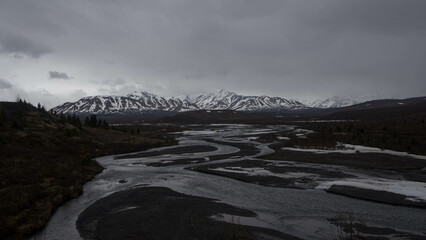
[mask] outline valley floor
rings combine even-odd
[[[335,239],[352,233],[367,239],[425,239],[426,205],[426,161],[423,156],[416,156],[394,151],[386,151],[339,144],[318,149],[313,147],[290,145],[292,138],[309,139],[311,132],[294,126],[216,125],[186,125],[187,130],[171,134],[180,142],[178,146],[165,147],[134,153],[101,157],[96,160],[106,169],[85,185],[82,196],[68,202],[56,212],[44,230],[35,238],[60,239],[68,236],[74,239],[132,239],[162,237],[166,239],[185,239],[199,237],[209,239]]]

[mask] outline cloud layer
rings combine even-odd
[[[0,90],[6,90],[11,88],[12,86],[8,81],[1,79],[0,80]]]
[[[336,95],[357,95],[376,94],[388,97],[404,97],[426,95],[426,13],[426,0],[358,0],[354,1],[326,0],[285,1],[281,0],[236,0],[198,1],[194,0],[118,1],[32,1],[3,0],[0,4],[0,64],[7,66],[8,71],[0,72],[0,77],[22,87],[46,89],[53,94],[65,94],[82,89],[89,94],[122,94],[126,91],[144,90],[168,96],[212,91],[223,88],[246,94],[263,94],[294,98],[320,98]],[[73,78],[60,84],[49,82],[49,78],[70,79],[66,73],[73,72]],[[65,72],[57,72],[50,69],[61,69]]]

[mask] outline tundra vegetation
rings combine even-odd
[[[82,193],[82,185],[91,179],[98,173],[102,171],[102,167],[92,160],[97,156],[144,150],[149,148],[173,144],[174,140],[160,134],[169,131],[168,127],[144,126],[111,126],[105,121],[94,116],[88,116],[83,123],[78,116],[68,116],[47,111],[40,104],[36,107],[20,99],[15,102],[0,102],[0,236],[10,239],[24,239],[42,228],[56,209],[64,202]]]

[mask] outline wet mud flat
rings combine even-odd
[[[231,206],[209,198],[199,197],[182,194],[165,187],[142,187],[114,193],[95,202],[80,214],[76,224],[81,236],[86,239],[211,239],[300,239],[271,229],[248,226],[239,224],[239,217],[256,217],[255,212]],[[220,219],[223,214],[235,216],[231,222],[221,221]]]
[[[155,151],[142,152],[133,154],[125,155],[121,155],[114,158],[120,160],[121,159],[138,158],[151,157],[160,156],[168,154],[178,155],[181,154],[188,154],[193,153],[208,152],[217,150],[217,148],[213,146],[201,145],[197,146],[187,146],[175,147],[167,149]]]
[[[239,150],[238,152],[230,154],[213,156],[210,158],[214,160],[219,160],[229,158],[236,156],[245,157],[253,156],[260,153],[261,152],[258,148],[257,149],[255,144],[244,142],[234,142],[215,140],[210,139],[206,141],[212,143],[226,145],[238,148]]]
[[[240,161],[205,165],[187,168],[188,170],[192,170],[210,174],[213,174],[238,180],[249,183],[257,184],[270,187],[276,187],[302,189],[311,189],[317,187],[319,179],[336,179],[350,177],[354,177],[354,176],[338,170],[331,170],[316,168],[304,167],[288,165],[284,166],[275,164],[271,161],[257,160],[244,160]]]
[[[210,162],[227,159],[235,159],[253,156],[260,153],[260,149],[256,148],[255,144],[248,143],[230,142],[209,139],[205,142],[211,143],[230,146],[238,149],[238,151],[234,153],[224,154],[211,155],[207,157],[199,158],[189,158],[170,160],[161,161],[153,162],[146,163],[145,165],[149,166],[158,167],[179,165]],[[176,149],[171,149],[167,152],[171,152],[175,154],[182,154],[189,153],[181,150],[190,149],[188,148],[182,149],[181,147]],[[201,152],[209,152],[208,146],[204,146],[200,148]],[[200,147],[199,146],[194,147],[190,147],[191,151]],[[209,149],[213,151],[218,149]],[[151,156],[157,156],[155,155],[148,155]],[[139,157],[138,155],[134,157]]]

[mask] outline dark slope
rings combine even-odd
[[[0,239],[24,239],[45,225],[54,211],[64,202],[71,198],[77,197],[82,191],[82,185],[103,169],[96,162],[91,160],[91,156],[112,154],[146,149],[152,147],[170,144],[167,140],[153,137],[159,129],[143,130],[140,135],[126,133],[116,130],[100,128],[92,128],[70,124],[66,118],[52,115],[42,109],[38,109],[31,105],[23,102],[0,102]]]
[[[408,115],[426,113],[426,97],[416,97],[418,98],[400,99],[387,99],[370,101],[363,103],[334,110],[334,111],[330,113],[320,117],[320,119],[348,120],[367,119],[382,119],[405,116]]]

